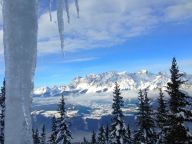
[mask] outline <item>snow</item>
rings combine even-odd
[[[126,105],[122,109],[125,116],[133,116],[138,110],[136,104],[137,102],[138,90],[142,87],[141,82],[142,80],[144,85],[146,83],[151,85],[149,92],[149,97],[153,100],[158,97],[159,91],[158,87],[165,86],[169,79],[169,75],[163,74],[161,73],[153,74],[149,72],[144,80],[142,75],[137,73],[117,72],[104,72],[106,73],[95,74],[91,74],[84,77],[77,77],[68,85],[57,86],[36,88],[34,94],[33,103],[34,111],[41,108],[45,111],[39,113],[47,117],[52,115],[56,109],[51,108],[47,109],[48,107],[52,107],[53,105],[57,105],[61,95],[64,91],[66,98],[66,103],[69,104],[71,109],[68,109],[69,113],[68,114],[69,117],[77,116],[81,115],[84,119],[99,119],[104,116],[111,114],[112,110],[111,108],[113,92],[114,85],[113,81],[114,79],[118,81],[121,88],[121,92],[122,96],[125,101]],[[188,81],[187,84],[182,87],[186,91],[190,93],[192,89],[192,81]],[[89,113],[85,113],[81,111],[81,107],[88,108]],[[186,77],[190,77],[190,75],[186,75]],[[107,91],[103,91],[103,89],[107,89]],[[35,95],[38,94],[38,96]]]
[[[33,77],[36,63],[37,45],[37,5],[36,1],[6,0],[3,4],[3,12],[4,24],[3,28],[4,32],[4,45],[5,59],[6,99],[6,111],[5,122],[6,120],[5,129],[5,144],[32,144],[31,123],[31,100],[33,85]]]
[[[73,80],[67,85],[58,86],[50,87],[44,87],[36,88],[34,92],[35,95],[39,95],[43,96],[48,95],[54,96],[66,91],[70,94],[82,94],[80,93],[91,94],[100,93],[111,92],[113,91],[114,83],[117,81],[120,86],[121,90],[124,90],[137,91],[140,89],[144,89],[148,87],[150,91],[155,90],[159,90],[157,89],[161,88],[165,89],[166,84],[170,81],[169,79],[169,75],[160,73],[155,74],[148,72],[146,73],[144,77],[143,74],[139,73],[116,72],[115,72],[103,72],[105,73],[95,74],[91,74],[84,77],[79,77],[79,76]],[[189,79],[186,84],[181,87],[184,91],[185,89],[192,90],[192,80],[192,76],[188,74],[186,74],[184,79]]]

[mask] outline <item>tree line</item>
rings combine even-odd
[[[160,87],[159,91],[158,102],[158,107],[155,109],[152,107],[151,100],[148,96],[148,88],[138,91],[138,111],[136,117],[137,129],[135,130],[130,129],[130,125],[125,123],[125,117],[122,109],[124,105],[123,96],[122,98],[121,93],[120,86],[116,82],[113,93],[112,113],[112,117],[110,125],[102,125],[97,133],[93,130],[91,138],[84,137],[81,144],[188,144],[192,143],[192,137],[191,130],[188,128],[192,121],[192,98],[185,93],[181,89],[181,85],[186,82],[182,80],[183,74],[179,70],[177,63],[174,57],[172,63],[170,70],[171,78],[167,84],[165,92],[169,95],[169,99],[165,99],[164,92]],[[62,96],[58,105],[58,109],[60,116],[57,118],[53,116],[52,121],[51,133],[49,137],[46,134],[45,126],[43,126],[41,134],[38,129],[34,130],[33,128],[33,138],[34,144],[72,144],[72,134],[70,130],[70,124],[66,112],[64,96]],[[0,143],[3,144],[4,142],[4,125],[5,103],[5,80],[1,89],[0,100],[1,111],[0,116]]]

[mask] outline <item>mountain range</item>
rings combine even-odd
[[[170,78],[169,74],[164,73],[160,72],[156,74],[149,72],[146,70],[142,70],[136,73],[120,72],[106,72],[99,74],[91,74],[84,77],[79,76],[74,79],[73,79],[71,83],[67,85],[58,86],[46,87],[40,87],[35,89],[34,92],[34,96],[37,97],[41,96],[45,97],[54,96],[58,96],[62,94],[67,95],[73,95],[90,94],[99,93],[112,92],[113,90],[114,83],[117,82],[122,90],[136,90],[148,88],[150,90],[155,90],[159,88],[163,88],[164,89],[167,83],[170,79]],[[191,89],[192,87],[192,75],[190,74],[183,73],[183,80],[188,81],[184,84],[182,88],[185,89]]]
[[[96,130],[102,125],[109,123],[111,118],[111,113],[112,111],[111,106],[113,98],[113,92],[115,81],[119,84],[121,89],[121,93],[124,99],[124,106],[122,109],[127,120],[130,124],[133,129],[135,125],[135,114],[137,111],[137,102],[138,90],[148,88],[149,90],[149,96],[151,100],[152,105],[156,106],[156,100],[158,93],[159,88],[166,89],[166,85],[170,80],[170,75],[166,73],[160,72],[156,74],[150,72],[146,70],[142,70],[136,73],[120,72],[106,72],[98,74],[91,74],[84,77],[79,76],[73,79],[68,85],[64,85],[48,87],[43,87],[35,88],[33,98],[32,110],[33,126],[36,127],[40,127],[44,124],[48,127],[48,131],[51,124],[51,118],[54,116],[58,117],[59,115],[57,109],[58,103],[63,93],[65,97],[67,110],[67,114],[70,120],[72,132],[74,133],[74,138],[77,142],[80,137],[84,137],[78,134],[80,133],[86,135],[90,133],[93,129]],[[190,95],[192,91],[192,74],[183,73],[183,80],[186,81],[182,86],[181,89]],[[166,92],[164,91],[165,96],[167,96]]]

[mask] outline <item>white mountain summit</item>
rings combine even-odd
[[[84,77],[77,77],[73,79],[71,83],[67,85],[48,87],[44,87],[36,88],[34,91],[34,95],[37,96],[57,96],[64,92],[65,95],[76,94],[90,94],[95,93],[112,92],[113,90],[114,83],[117,82],[120,86],[121,90],[137,90],[147,88],[149,88],[149,90],[155,90],[159,88],[164,88],[169,80],[169,75],[165,73],[160,72],[156,74],[149,72],[146,70],[142,70],[140,71],[135,73],[121,72],[106,72],[98,74],[91,74]],[[181,88],[185,89],[192,89],[192,75],[184,73],[184,80],[187,80],[186,84]]]

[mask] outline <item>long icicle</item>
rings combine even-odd
[[[75,0],[75,4],[77,13],[77,17],[79,18],[79,7],[78,0]]]
[[[65,4],[64,0],[57,0],[57,14],[58,28],[60,38],[61,44],[61,49],[64,56],[64,13],[63,15],[64,7],[64,2]]]
[[[64,11],[64,7],[67,14],[68,22],[69,24],[70,20],[69,7],[69,5],[68,0],[57,0],[57,13],[58,29],[61,43],[61,47],[63,55],[64,55],[64,13],[63,15]],[[77,13],[77,17],[79,18],[79,7],[78,0],[75,0],[75,4]]]
[[[52,0],[49,0],[49,13],[50,21],[52,21],[52,15],[51,11],[52,5]]]
[[[65,8],[67,16],[68,23],[70,23],[70,18],[69,11],[69,7],[68,0],[65,0]]]

